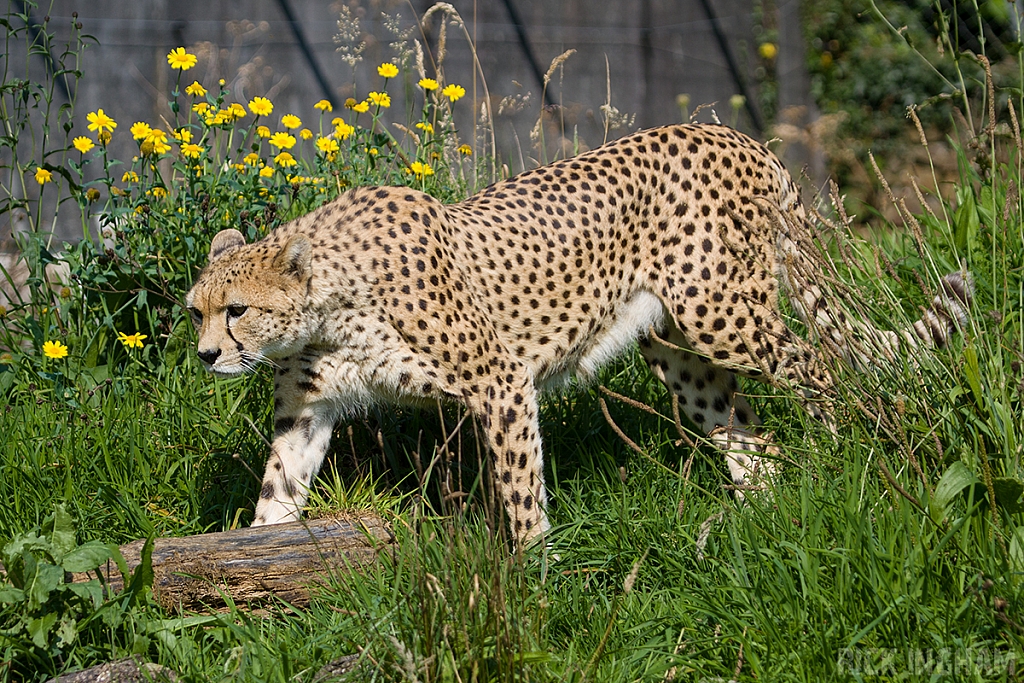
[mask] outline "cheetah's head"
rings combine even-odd
[[[269,239],[247,246],[240,231],[229,229],[217,234],[212,241],[207,265],[186,297],[186,306],[198,333],[197,353],[207,370],[218,375],[231,376],[254,371],[258,365],[295,353],[307,344],[311,333],[307,315],[303,315],[311,271],[311,243],[305,235],[294,235],[282,244]]]

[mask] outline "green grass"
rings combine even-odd
[[[472,421],[464,421],[451,460],[428,466],[464,414],[456,406],[418,412],[382,407],[338,427],[327,465],[310,497],[312,514],[373,509],[390,520],[397,536],[396,555],[359,574],[337,573],[303,610],[282,603],[251,613],[241,604],[222,613],[176,615],[162,611],[145,593],[145,572],[115,598],[75,592],[63,583],[64,570],[105,553],[103,546],[151,536],[184,536],[250,523],[267,449],[264,438],[272,432],[270,375],[216,382],[201,370],[191,346],[195,343],[178,304],[209,242],[197,214],[228,226],[238,219],[254,235],[330,197],[280,178],[265,182],[241,172],[185,180],[166,201],[136,191],[109,195],[120,241],[111,255],[84,244],[65,254],[79,280],[70,294],[53,296],[37,279],[30,298],[3,319],[0,391],[0,543],[14,580],[0,580],[0,682],[43,679],[135,653],[181,673],[183,680],[309,681],[332,659],[359,652],[362,667],[356,681],[759,681],[894,680],[1017,681],[1014,671],[1024,661],[1024,217],[1020,150],[1012,137],[980,136],[962,155],[955,203],[851,246],[856,258],[835,273],[848,290],[843,301],[860,315],[889,330],[907,325],[942,274],[965,263],[978,283],[971,327],[951,348],[856,374],[837,366],[836,433],[808,418],[785,390],[746,384],[786,463],[772,488],[739,503],[725,489],[723,458],[685,424],[679,434],[667,395],[634,352],[602,371],[598,385],[651,406],[653,413],[622,403],[597,387],[576,387],[545,397],[541,419],[554,526],[547,544],[518,552],[494,503]],[[360,163],[304,158],[304,171],[356,183],[409,181],[373,120],[344,151]],[[442,159],[428,189],[450,200],[468,183]],[[42,359],[43,340],[66,339],[73,353],[66,359]],[[128,330],[150,336],[143,349],[123,349],[114,336]],[[463,508],[443,497],[442,480],[472,494]],[[1019,89],[1000,89],[999,121],[1007,121],[1006,96],[1022,111]],[[36,269],[51,256],[35,235],[26,243]],[[611,418],[639,449],[630,448],[602,416],[602,400]],[[88,183],[67,190],[89,212]],[[227,130],[202,129],[232,154]],[[379,144],[379,157],[359,156],[362,144]],[[91,186],[110,191],[111,173]]]

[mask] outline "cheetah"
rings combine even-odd
[[[214,375],[235,376],[268,364],[274,367],[274,435],[253,525],[273,524],[297,519],[326,452],[335,422],[378,402],[427,403],[451,401],[463,404],[482,424],[500,494],[517,541],[523,545],[549,530],[537,394],[575,377],[585,382],[637,341],[651,372],[677,397],[682,411],[723,451],[732,479],[740,485],[770,466],[770,444],[751,405],[737,390],[737,376],[795,386],[813,412],[832,384],[829,370],[813,345],[790,331],[779,312],[779,283],[787,287],[796,314],[819,336],[843,345],[839,327],[853,328],[885,347],[904,341],[916,346],[942,346],[967,320],[971,289],[966,275],[950,274],[922,319],[904,332],[884,332],[831,311],[820,289],[796,267],[807,260],[794,231],[807,218],[794,182],[772,151],[743,134],[720,125],[689,124],[650,129],[494,184],[464,201],[449,205],[407,187],[360,187],[248,245],[239,231],[227,228],[213,237],[208,262],[184,302],[198,332],[197,356]]]

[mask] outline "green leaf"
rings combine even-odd
[[[966,187],[959,195],[959,205],[954,214],[954,220],[956,227],[954,239],[958,250],[966,250],[969,244],[975,245],[980,224],[972,188]]]
[[[1009,559],[1013,570],[1019,572],[1024,571],[1024,527],[1016,527],[1011,537],[1009,548]]]
[[[152,566],[152,552],[155,541],[155,536],[149,536],[146,541],[141,551],[140,562],[133,573],[126,592],[129,596],[129,604],[134,605],[139,604],[144,594],[152,588],[154,577],[154,572]]]
[[[981,373],[976,348],[972,345],[965,345],[963,352],[964,354],[964,364],[963,369],[975,401],[977,406],[981,408],[985,406],[984,396],[982,392],[981,383]]]
[[[64,555],[72,551],[77,545],[72,517],[67,511],[63,504],[57,504],[52,516],[52,531],[49,535],[51,543],[56,552],[54,558],[58,563]],[[49,516],[44,523],[44,534],[51,521]]]
[[[0,603],[17,603],[25,601],[25,593],[21,589],[13,587],[2,587],[0,590]]]
[[[57,629],[56,634],[58,639],[57,643],[58,647],[64,647],[73,644],[77,638],[78,632],[77,625],[77,621],[72,617],[65,615]]]
[[[979,478],[961,461],[956,461],[945,471],[936,487],[932,498],[933,508],[933,515],[940,519],[945,516],[950,502],[966,488],[973,485],[981,483]]]
[[[40,617],[30,620],[27,627],[28,632],[36,646],[40,648],[46,648],[48,643],[50,631],[58,616],[56,612],[49,612]]]
[[[64,589],[78,597],[90,603],[94,610],[98,610],[103,604],[103,588],[97,579],[85,582],[65,584]]]
[[[108,546],[104,543],[94,540],[86,543],[74,549],[65,556],[61,564],[65,571],[72,572],[85,572],[93,570],[108,560],[112,559],[112,555]]]
[[[1014,478],[993,478],[993,487],[997,503],[1002,508],[1008,512],[1015,513],[1024,510],[1024,504],[1021,503],[1021,496],[1024,491],[1024,483]]]
[[[28,553],[25,553],[26,563],[26,585],[24,589],[29,597],[29,609],[37,608],[47,601],[51,592],[64,583],[64,571],[61,567],[46,563],[36,562],[35,558],[28,559]],[[32,571],[27,571],[31,563]]]

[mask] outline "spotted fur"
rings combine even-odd
[[[806,260],[792,229],[806,219],[796,187],[776,157],[760,143],[722,126],[680,125],[640,132],[579,156],[518,175],[448,207],[415,189],[358,188],[248,246],[236,230],[223,231],[212,242],[209,262],[186,301],[199,331],[198,355],[213,373],[236,376],[266,362],[275,366],[275,434],[254,524],[268,524],[296,519],[327,448],[334,423],[348,411],[379,401],[428,402],[447,400],[463,403],[481,422],[487,437],[499,488],[516,536],[524,542],[548,529],[537,392],[574,376],[588,379],[637,340],[653,374],[678,396],[682,411],[724,450],[733,479],[740,484],[769,463],[758,417],[737,389],[737,375],[798,386],[810,406],[830,389],[832,378],[814,348],[787,328],[779,314],[778,281],[789,286],[797,313],[821,335],[842,346],[848,320],[832,314],[817,286],[792,267]],[[942,345],[966,318],[970,283],[954,274],[914,330],[901,335],[855,325],[883,346],[905,340]]]

